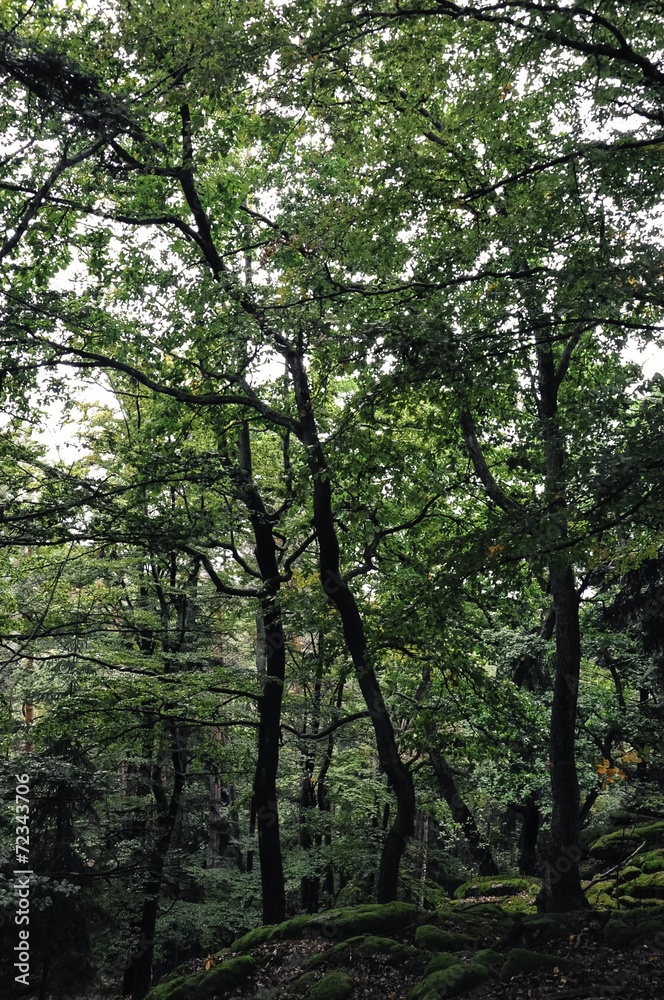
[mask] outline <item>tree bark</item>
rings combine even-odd
[[[276,786],[281,728],[281,714],[286,662],[285,640],[279,595],[280,585],[276,547],[270,520],[261,497],[252,480],[249,428],[245,422],[241,429],[239,438],[240,496],[247,508],[255,540],[255,554],[261,576],[263,594],[260,609],[263,627],[266,672],[262,678],[262,693],[259,703],[258,755],[253,788],[257,823],[262,895],[262,917],[265,924],[282,922],[285,918],[285,887]]]
[[[328,470],[316,423],[302,355],[300,351],[289,351],[288,359],[300,424],[300,438],[306,450],[307,461],[313,485],[313,520],[319,547],[319,570],[322,587],[340,614],[346,645],[350,654],[360,689],[372,720],[380,765],[392,786],[397,802],[396,817],[386,836],[380,860],[377,893],[378,903],[396,900],[400,861],[414,828],[415,796],[412,777],[399,755],[393,726],[381,692],[379,683],[368,656],[362,618],[353,594],[340,575],[340,551],[332,505],[332,496]]]
[[[518,864],[519,873],[525,876],[537,874],[536,855],[536,844],[541,822],[541,815],[536,800],[533,795],[528,795],[522,804],[510,803],[510,808],[519,813],[522,819],[520,842],[520,850]]]
[[[461,825],[480,875],[485,876],[497,875],[499,870],[493,859],[489,845],[483,842],[472,813],[458,792],[453,775],[446,763],[439,753],[434,750],[429,750],[429,757],[442,795],[451,811],[454,822]]]
[[[557,419],[559,386],[566,370],[562,362],[557,372],[551,345],[538,345],[539,414],[546,455],[546,478],[545,491],[553,532],[551,542],[552,550],[549,561],[549,580],[555,614],[556,668],[550,727],[550,756],[552,811],[548,852],[543,886],[536,903],[541,912],[562,912],[586,908],[588,904],[580,885],[579,862],[582,853],[579,844],[579,815],[580,799],[575,757],[576,712],[581,660],[579,613],[579,600],[569,556],[559,546],[567,536],[566,494],[563,471],[565,456]]]
[[[157,821],[161,829],[148,864],[148,874],[143,891],[144,899],[138,931],[138,941],[130,956],[130,964],[123,981],[130,985],[132,1000],[142,1000],[150,990],[151,983],[155,930],[165,861],[179,813],[182,794],[185,784],[185,756],[180,735],[176,727],[171,728],[171,754],[174,770],[173,791],[167,800],[161,781],[161,767],[155,765],[152,770],[151,786],[159,814]]]

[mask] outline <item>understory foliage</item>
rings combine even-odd
[[[662,333],[664,80],[662,5],[611,0],[402,3],[116,0],[107,6],[9,0],[1,6],[0,309],[0,672],[3,920],[13,921],[15,774],[30,777],[32,984],[39,991],[100,986],[142,1000],[159,974],[258,925],[343,904],[403,899],[432,909],[470,877],[508,872],[541,878],[540,911],[584,909],[580,870],[588,842],[617,816],[661,817],[663,650],[662,376],[655,371]],[[2,975],[11,981],[11,944],[3,938]]]

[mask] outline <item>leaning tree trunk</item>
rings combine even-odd
[[[499,870],[493,859],[489,845],[483,842],[475,820],[470,810],[459,794],[452,773],[444,760],[436,750],[430,750],[429,756],[441,793],[451,811],[453,820],[461,826],[471,851],[474,861],[478,864],[479,874],[483,876],[490,876],[497,875]]]
[[[340,575],[340,550],[333,512],[329,475],[313,412],[312,402],[301,352],[290,351],[288,359],[301,426],[300,437],[305,448],[313,486],[313,520],[319,547],[319,572],[323,589],[337,608],[342,623],[345,641],[352,660],[357,680],[373,724],[380,765],[392,786],[397,802],[396,817],[386,836],[380,861],[377,894],[378,902],[387,902],[396,899],[400,861],[414,829],[415,797],[412,776],[400,757],[391,720],[381,692],[379,683],[368,656],[362,619],[354,596]]]

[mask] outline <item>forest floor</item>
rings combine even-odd
[[[439,994],[489,1000],[648,1000],[664,999],[664,934],[657,932],[630,947],[618,948],[607,944],[604,929],[609,914],[600,911],[555,916],[558,933],[555,938],[540,942],[533,941],[527,917],[515,919],[513,929],[507,934],[497,934],[496,923],[479,924],[478,941],[465,953],[457,952],[462,965],[473,961],[473,950],[491,948],[505,956],[510,949],[524,947],[560,957],[560,966],[523,973],[505,979],[498,963],[489,979],[469,990]],[[327,940],[317,934],[295,940],[272,940],[252,948],[249,953],[256,962],[256,971],[251,979],[224,996],[249,1000],[301,1000],[308,997],[310,988],[333,969],[345,971],[354,983],[347,1000],[407,1000],[411,991],[423,978],[423,970],[412,963],[395,961],[377,949],[369,954],[354,937],[342,961],[327,962],[324,956],[339,944],[338,939]],[[390,932],[390,938],[401,945],[414,946],[416,925],[412,924]],[[505,904],[499,897],[484,897],[476,900],[478,917],[484,903]],[[202,966],[192,963],[190,971],[197,971]],[[225,953],[218,958],[225,961],[230,955]],[[318,956],[312,972],[312,956]],[[472,913],[472,908],[465,908],[464,913]]]

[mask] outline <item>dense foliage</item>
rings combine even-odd
[[[336,903],[404,898],[432,906],[470,873],[543,875],[542,911],[584,908],[579,867],[588,833],[619,808],[661,815],[662,584],[662,376],[643,374],[637,352],[657,349],[662,330],[664,89],[662,4],[590,0],[397,3],[118,0],[109,6],[9,2],[0,7],[2,286],[0,298],[0,520],[3,794],[10,803],[17,772],[32,778],[34,964],[45,990],[97,980],[142,1000],[155,973],[256,925]],[[4,918],[12,915],[13,812],[3,813]]]

